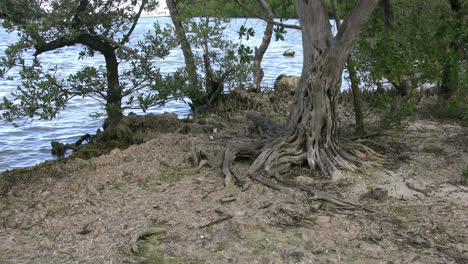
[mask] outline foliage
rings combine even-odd
[[[435,40],[438,33],[435,29],[440,28],[443,19],[436,20],[432,17],[442,16],[439,9],[442,8],[440,1],[422,2],[419,0],[414,1],[400,0],[392,1],[393,5],[395,23],[393,23],[391,29],[385,27],[382,17],[382,10],[375,12],[367,26],[357,46],[359,63],[361,72],[369,72],[364,79],[367,83],[375,84],[381,82],[384,78],[391,82],[399,83],[405,78],[417,78],[420,83],[427,82],[434,82],[436,77],[441,70],[441,65],[436,61],[441,57],[440,53],[445,44]]]
[[[193,9],[187,8],[190,13],[186,15],[194,17],[202,17],[206,15],[211,16],[218,16],[231,18],[238,17],[251,17],[252,15],[248,12],[239,6],[235,1],[229,0],[209,0],[207,4],[207,9],[208,13],[206,13],[204,9],[197,8]],[[296,14],[295,4],[293,0],[267,0],[268,3],[272,8],[274,14],[281,18],[297,18],[297,12]],[[252,10],[259,14],[263,14],[264,12],[261,6],[260,6],[255,3],[257,1],[246,0],[241,1],[248,6]],[[189,7],[193,7],[192,1],[187,1],[179,6],[182,8]]]
[[[449,1],[445,0],[426,1],[420,0],[411,1],[407,0],[391,0],[393,15],[390,22],[384,21],[384,9],[381,5],[370,19],[357,44],[353,53],[353,57],[357,63],[360,78],[367,89],[375,91],[376,87],[379,92],[375,101],[383,111],[384,117],[383,124],[395,124],[397,129],[401,128],[402,121],[412,112],[415,102],[415,94],[423,89],[422,86],[440,84],[444,77],[443,73],[447,67],[451,67],[448,73],[448,82],[452,88],[454,96],[444,103],[446,107],[444,112],[448,115],[461,117],[466,114],[467,102],[466,61],[457,59],[451,46],[454,41],[466,40],[467,31],[457,25],[458,21],[450,8]],[[383,92],[386,88],[404,86],[410,95],[406,98],[395,98],[395,93]]]
[[[29,120],[36,118],[45,119],[54,119],[70,100],[76,97],[86,97],[91,98],[103,104],[108,116],[121,116],[124,110],[138,108],[144,111],[153,106],[162,105],[168,100],[177,96],[169,86],[165,85],[159,71],[150,61],[154,57],[165,57],[171,48],[171,43],[164,42],[162,37],[165,30],[157,26],[154,32],[145,34],[145,40],[132,44],[134,48],[126,47],[140,14],[138,10],[154,8],[157,2],[145,0],[139,1],[120,0],[116,1],[98,1],[76,0],[72,1],[58,0],[45,4],[37,0],[21,0],[14,3],[0,3],[0,13],[7,13],[2,25],[10,33],[16,33],[19,37],[17,43],[9,46],[4,57],[0,61],[0,78],[14,79],[9,73],[14,67],[18,69],[22,84],[0,103],[0,108],[3,112],[1,118],[13,122],[18,118],[25,117]],[[95,57],[97,52],[104,56],[106,62],[105,66],[88,66],[69,76],[61,76],[59,65],[41,65],[41,54],[70,46],[82,47],[78,58]],[[119,71],[118,66],[125,63],[129,69]],[[121,102],[123,98],[127,98],[125,104]]]
[[[250,13],[243,9],[239,7],[235,1],[229,0],[211,0],[207,7],[208,10],[212,10],[213,13],[210,13],[210,15],[220,16],[232,18],[247,17],[253,17]],[[275,15],[280,18],[297,18],[297,13],[295,3],[295,1],[291,0],[265,0],[271,7]],[[258,5],[254,3],[257,1],[247,0],[243,0],[242,2],[255,12],[259,14],[263,14],[264,13],[263,9]],[[196,9],[192,11],[191,16],[200,17],[204,16],[203,10]],[[339,0],[338,5],[342,10],[346,9],[346,5],[354,1],[349,1]],[[329,16],[332,17],[332,14],[330,0],[324,0],[325,4],[329,11]],[[191,3],[186,3],[189,5]]]
[[[456,119],[461,121],[462,125],[468,126],[468,88],[467,90],[468,85],[466,82],[467,78],[465,77],[464,83],[460,87],[455,93],[452,97],[445,101],[438,102],[435,106],[436,113],[438,117],[443,118],[451,118]]]

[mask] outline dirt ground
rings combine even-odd
[[[297,190],[277,191],[245,178],[249,188],[225,187],[221,169],[211,167],[193,168],[189,160],[189,150],[193,143],[209,157],[215,157],[231,139],[248,134],[246,119],[233,120],[230,127],[217,127],[217,133],[201,133],[197,135],[170,133],[163,134],[140,145],[132,146],[125,150],[114,149],[110,154],[88,160],[77,159],[57,164],[50,177],[43,177],[33,185],[17,185],[0,199],[0,263],[264,263],[468,263],[468,186],[461,184],[463,166],[468,162],[468,129],[451,122],[417,116],[415,121],[400,133],[390,132],[369,139],[368,144],[386,156],[384,167],[369,169],[369,175],[348,173],[346,178],[334,183],[322,174],[300,167],[289,173],[298,181],[335,195],[361,203],[376,212],[338,208],[333,205],[314,200],[308,195]],[[381,201],[373,199],[367,195],[370,189],[379,186],[387,189],[389,198]],[[233,170],[243,176],[249,165],[249,160],[234,163]],[[134,242],[139,253],[133,252],[130,245]],[[154,234],[137,236],[148,230]]]

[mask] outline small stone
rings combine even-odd
[[[226,197],[221,199],[221,203],[226,203],[236,201],[236,197],[228,196],[230,197]]]
[[[287,56],[291,57],[295,55],[295,51],[291,50],[292,49],[287,49],[283,54],[283,56]]]
[[[218,129],[216,128],[214,128],[213,131],[214,134],[218,133]]]
[[[371,189],[369,193],[371,197],[376,200],[385,200],[388,196],[388,191],[386,188],[382,187],[375,187],[371,188]]]
[[[211,134],[209,138],[210,140],[214,140],[214,138]]]
[[[201,177],[199,178],[194,178],[193,181],[195,184],[199,184],[202,183],[202,178]]]

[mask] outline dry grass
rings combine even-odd
[[[60,177],[53,177],[55,169],[45,166],[34,183],[15,185],[0,202],[0,263],[17,263],[380,263],[462,263],[468,259],[468,245],[466,241],[468,196],[468,187],[459,184],[459,177],[467,157],[466,129],[456,124],[419,119],[408,127],[404,133],[373,138],[386,153],[388,163],[385,168],[372,170],[370,175],[352,174],[345,180],[335,183],[302,167],[290,172],[298,181],[365,204],[380,213],[374,214],[357,211],[337,210],[330,205],[311,200],[306,194],[296,191],[278,192],[245,178],[249,188],[243,191],[236,187],[224,188],[222,173],[216,168],[193,169],[188,159],[190,147],[193,141],[209,159],[215,157],[231,139],[248,133],[244,118],[231,118],[229,128],[220,128],[217,134],[202,133],[195,135],[163,134],[138,146],[132,146],[124,150],[115,149],[108,154],[87,160],[77,159],[60,165]],[[140,240],[138,246],[143,252],[137,256],[130,252],[129,242],[135,234],[152,227],[165,227],[167,233]],[[372,200],[364,196],[372,186],[382,186],[389,190],[389,199],[383,202]],[[441,144],[444,154],[436,155],[425,150],[425,145]],[[248,161],[236,163],[232,169],[242,176],[249,165]],[[402,161],[396,157],[402,151],[411,152],[411,159]],[[233,215],[230,219],[205,227],[204,226],[227,215]],[[236,198],[234,202],[222,203],[221,199],[232,196]],[[427,193],[422,193],[408,187],[408,182]]]

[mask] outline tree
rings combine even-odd
[[[462,117],[466,115],[467,89],[465,73],[466,69],[466,61],[463,54],[466,49],[466,24],[457,11],[457,5],[452,10],[451,1],[445,0],[426,1],[422,0],[382,0],[379,11],[374,13],[361,33],[361,37],[357,43],[354,56],[361,79],[365,85],[371,89],[377,88],[378,94],[372,98],[383,111],[382,125],[393,124],[397,129],[401,128],[406,117],[411,114],[420,95],[414,96],[417,89],[422,90],[423,85],[439,86],[439,95],[441,106],[437,112],[455,117]],[[390,83],[395,90],[383,89],[385,83]]]
[[[238,18],[251,17],[252,13],[244,9],[240,9],[238,5],[237,1],[220,0],[211,0],[207,2],[207,9],[212,10],[216,10],[216,14],[220,16],[232,18]],[[297,18],[297,14],[295,8],[294,1],[290,0],[265,0],[271,7],[274,13],[278,15],[278,17],[285,18]],[[254,3],[258,1],[245,1],[243,3],[256,13],[262,13],[263,7]],[[200,9],[196,9],[191,11],[192,15],[196,17],[201,17],[205,16],[204,10]],[[191,4],[187,2],[187,5],[191,6]]]
[[[169,53],[169,47],[162,44],[159,27],[156,35],[147,35],[146,42],[140,41],[137,45],[142,54],[138,54],[138,50],[127,47],[141,13],[145,9],[154,8],[157,3],[151,0],[134,1],[122,0],[115,1],[59,0],[44,3],[38,0],[8,0],[0,5],[0,13],[6,14],[3,26],[11,32],[17,31],[20,37],[17,43],[7,48],[7,57],[2,59],[0,77],[4,77],[8,70],[16,66],[21,68],[22,85],[9,98],[5,97],[0,107],[4,112],[2,117],[10,121],[23,116],[30,118],[53,119],[66,106],[69,100],[75,97],[89,97],[104,104],[107,117],[104,127],[116,125],[122,118],[124,109],[140,108],[145,110],[152,106],[163,104],[172,94],[161,89],[157,92],[149,93],[143,89],[158,89],[161,81],[160,71],[149,63],[149,59],[155,56],[163,57]],[[72,46],[82,46],[80,57],[93,56],[98,52],[105,57],[105,68],[85,67],[80,71],[69,76],[67,80],[56,77],[59,68],[50,67],[46,69],[41,65],[39,55],[58,49]],[[119,65],[122,61],[130,63],[131,69],[119,72]],[[34,58],[31,63],[25,59],[25,53],[32,49]],[[122,107],[123,97],[129,98]],[[121,83],[123,77],[128,84]]]
[[[267,176],[282,180],[281,173],[288,170],[292,165],[308,164],[311,169],[317,168],[325,172],[335,179],[341,176],[340,169],[356,170],[363,162],[348,152],[346,147],[337,140],[337,120],[336,116],[337,98],[341,85],[341,75],[354,43],[358,37],[361,28],[366,22],[376,5],[378,0],[359,0],[344,21],[337,35],[333,38],[327,10],[322,0],[296,0],[296,6],[302,31],[303,52],[304,56],[302,73],[294,96],[293,103],[286,130],[274,139],[254,145],[250,144],[244,148],[226,152],[223,167],[223,171],[228,178],[230,173],[226,167],[236,155],[241,155],[245,153],[260,153],[249,169],[247,174],[260,181],[265,182],[265,178],[259,175],[259,171],[265,172]]]
[[[216,10],[211,10],[207,8],[212,1],[198,1],[168,0],[167,3],[174,26],[175,35],[182,49],[186,65],[184,69],[179,71],[176,75],[180,75],[179,79],[185,77],[189,80],[188,86],[180,82],[183,93],[191,99],[190,106],[195,115],[209,109],[223,92],[226,82],[235,81],[239,83],[246,80],[247,74],[250,70],[253,57],[251,56],[252,50],[248,47],[241,44],[237,44],[225,39],[222,32],[228,19],[219,16]],[[204,16],[200,18],[194,18],[192,14],[197,14],[203,12]],[[192,52],[192,47],[202,50],[201,54]]]

